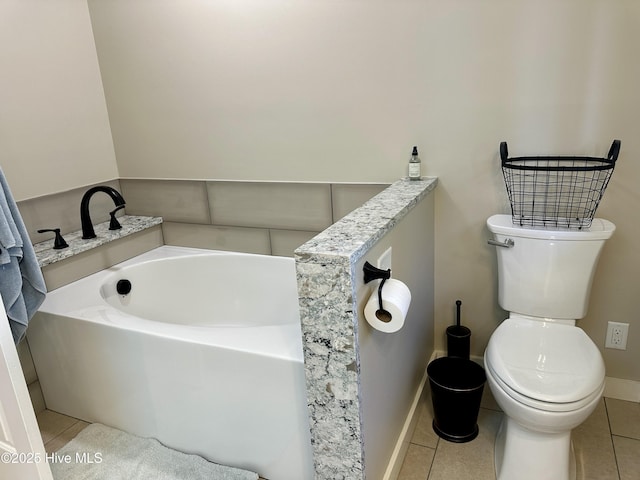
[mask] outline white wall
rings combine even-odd
[[[339,2],[261,0],[215,0],[93,1],[89,3],[112,123],[120,171],[123,176],[236,179],[378,181],[392,181],[403,175],[412,144],[422,139],[426,104],[414,94],[425,85],[425,62],[415,58],[417,34],[427,12],[416,3],[343,1]]]
[[[3,0],[0,4],[0,61],[2,68],[0,79],[0,162],[16,200],[57,192],[118,177],[109,123],[86,0]]]

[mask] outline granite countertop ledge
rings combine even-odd
[[[123,228],[116,230],[109,230],[109,221],[98,224],[93,227],[96,234],[96,238],[86,240],[82,239],[82,232],[81,230],[63,235],[69,246],[68,248],[57,250],[53,250],[54,238],[33,245],[40,267],[42,268],[53,263],[63,260],[75,255],[98,247],[113,241],[147,229],[162,223],[162,217],[156,217],[123,215],[117,218]]]
[[[303,261],[312,256],[317,261],[326,258],[328,262],[338,257],[347,257],[354,261],[360,256],[360,252],[366,251],[389,231],[414,207],[430,192],[436,187],[438,181],[437,177],[424,177],[419,181],[404,179],[399,180],[352,212],[298,248],[295,253],[298,258]]]

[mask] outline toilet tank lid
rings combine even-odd
[[[562,229],[557,227],[551,228],[541,228],[523,227],[513,224],[512,215],[501,214],[497,214],[488,218],[486,223],[488,228],[491,232],[515,237],[555,240],[579,241],[592,240],[605,240],[611,237],[616,228],[614,224],[606,219],[594,218],[590,227],[581,230],[571,229]]]
[[[496,375],[514,390],[527,397],[548,403],[567,403],[579,401],[594,393],[601,385],[605,375],[605,369],[601,354],[595,345],[581,328],[564,324],[509,318],[502,323],[492,335],[487,348],[487,359]]]

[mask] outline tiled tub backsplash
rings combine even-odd
[[[173,180],[120,179],[122,193],[127,202],[126,213],[135,215],[162,216],[165,244],[286,256],[292,256],[295,249],[387,187],[387,184],[350,184]]]
[[[129,215],[159,216],[163,218],[162,232],[164,244],[255,253],[291,256],[296,248],[386,188],[388,184],[351,184],[182,180],[120,179],[101,183],[112,186],[121,192],[126,201],[125,211]],[[33,243],[38,243],[50,238],[52,234],[38,234],[36,230],[44,228],[61,228],[63,235],[80,229],[80,201],[83,194],[92,184],[78,189],[17,202]],[[109,220],[108,212],[114,208],[108,195],[96,194],[91,201],[91,216],[94,224]]]

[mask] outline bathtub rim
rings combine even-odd
[[[303,363],[301,324],[298,316],[297,323],[288,324],[253,326],[207,326],[172,324],[147,319],[129,314],[107,303],[100,293],[100,288],[107,278],[125,267],[149,261],[186,256],[203,255],[212,255],[265,256],[256,254],[163,245],[73,282],[50,291],[36,314],[42,316],[52,315],[102,325],[109,328],[116,328],[181,341],[211,346]],[[294,258],[284,257],[276,257],[284,260],[294,262]]]

